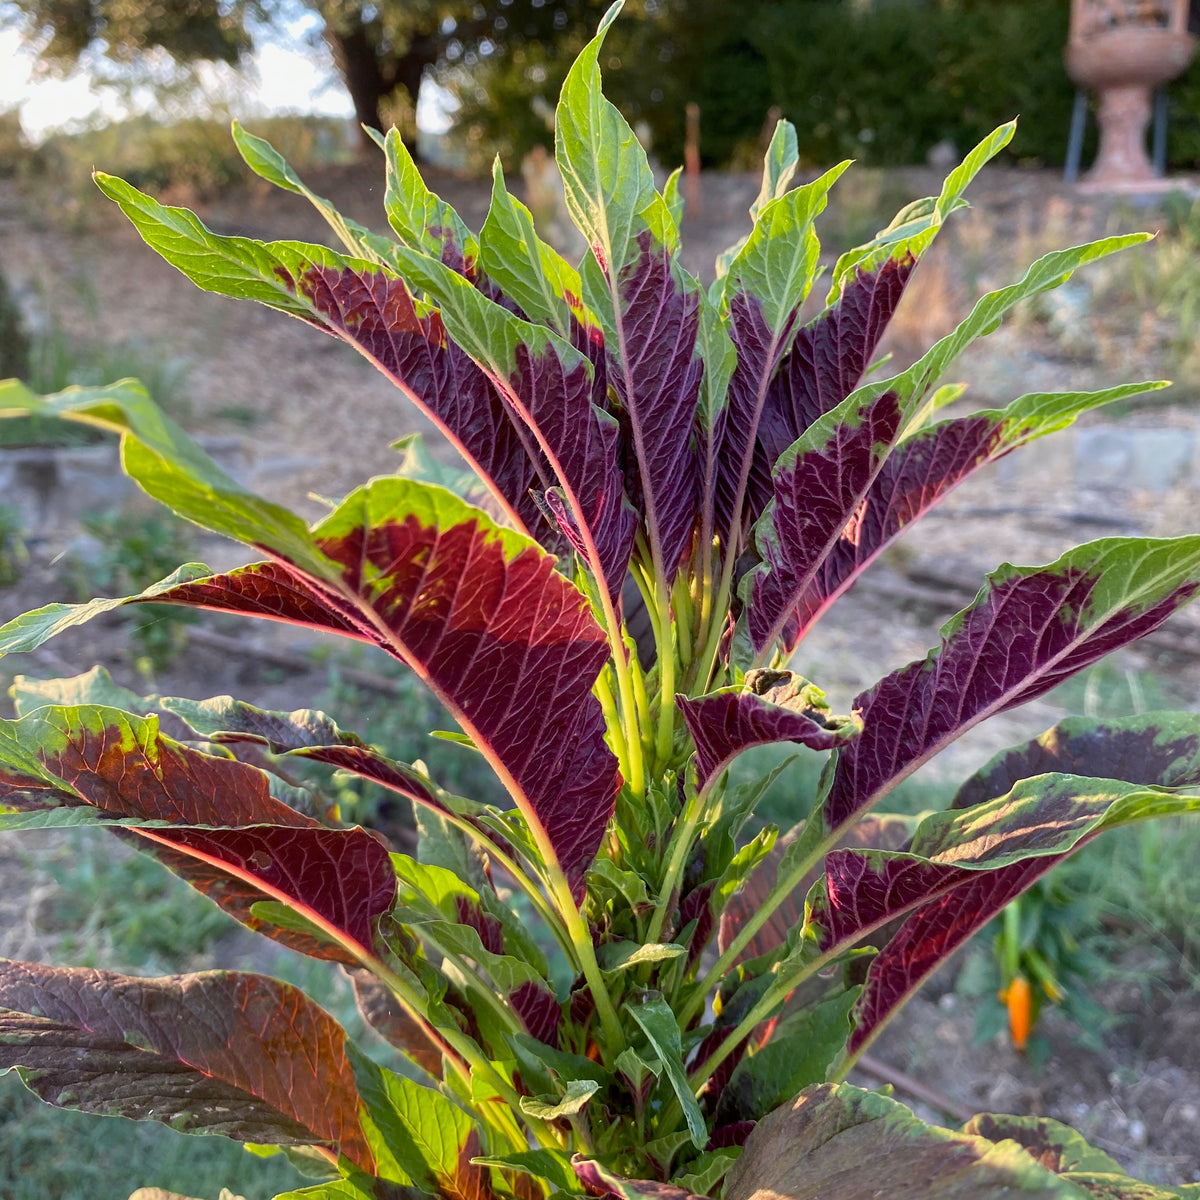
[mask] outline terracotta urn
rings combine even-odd
[[[1197,39],[1186,31],[1187,0],[1073,0],[1069,40],[1064,55],[1067,73],[1076,84],[1098,93],[1100,141],[1098,156],[1083,184],[1097,188],[1129,188],[1153,182],[1158,178],[1146,151],[1145,134],[1151,114],[1151,91],[1184,72],[1193,57]]]

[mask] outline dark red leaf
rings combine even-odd
[[[47,1102],[94,1113],[117,1113],[137,1119],[152,1119],[195,1132],[221,1133],[238,1140],[279,1144],[323,1144],[370,1172],[375,1164],[359,1119],[359,1098],[342,1028],[295,987],[263,976],[221,972],[153,979],[133,978],[100,971],[0,960],[0,1069],[21,1068],[25,1082]]]
[[[687,549],[696,519],[700,480],[700,462],[693,432],[703,366],[695,351],[699,320],[699,295],[683,288],[673,268],[673,255],[667,247],[655,245],[652,233],[645,231],[638,236],[639,255],[624,267],[614,289],[619,295],[620,349],[610,346],[608,375],[630,424],[651,546],[657,548],[669,583]]]
[[[419,317],[406,284],[382,271],[312,265],[294,285],[316,310],[318,325],[360,350],[437,424],[494,491],[522,527],[553,550],[558,546],[556,534],[545,522],[531,496],[531,488],[545,489],[552,480],[528,435],[510,415],[499,394],[478,365],[447,337],[439,313]]]
[[[1195,550],[1192,539],[1160,542],[1110,539],[1081,547],[1043,569],[1005,567],[994,573],[978,599],[943,628],[942,644],[925,658],[892,673],[852,703],[863,719],[862,733],[841,750],[823,810],[827,831],[840,830],[929,757],[985,717],[1039,696],[1082,668],[1157,627],[1197,592]]]
[[[676,698],[695,745],[698,787],[704,788],[739,754],[752,746],[783,741],[795,742],[816,750],[829,750],[853,736],[858,727],[846,718],[832,717],[821,693],[807,681],[786,671],[760,670],[748,672],[742,692],[725,692],[695,699],[680,696]]]
[[[877,271],[857,271],[835,303],[800,332],[769,388],[757,429],[757,441],[748,496],[752,516],[760,513],[771,495],[771,473],[780,455],[820,416],[838,406],[858,385],[899,302],[916,263],[912,256],[887,260]]]
[[[1200,784],[1200,729],[1193,714],[1162,712],[1108,720],[1070,717],[1036,739],[997,755],[985,767],[961,786],[951,807],[960,810],[1006,794],[1017,782],[1040,774],[1057,773],[1094,776],[1127,782],[1174,788]]]

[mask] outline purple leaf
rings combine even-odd
[[[855,1029],[847,1046],[851,1055],[859,1053],[912,991],[971,935],[1037,878],[1104,829],[1165,815],[1180,815],[1200,808],[1200,797],[1183,789],[1167,789],[1074,775],[1048,774],[1021,781],[1007,796],[968,809],[934,814],[919,825],[907,854],[891,854],[844,851],[828,855],[825,893],[814,892],[811,912],[822,951],[853,944],[866,933],[908,910],[912,911],[872,963],[855,1012]]]
[[[802,532],[814,545],[786,546],[782,579],[760,583],[753,596],[767,607],[768,614],[750,614],[753,627],[759,630],[773,613],[773,626],[779,626],[778,610],[794,604],[783,626],[783,648],[790,654],[819,617],[898,534],[980,467],[1037,438],[1068,426],[1080,413],[1158,386],[1153,384],[1135,384],[1088,393],[1032,393],[1021,397],[1001,410],[987,410],[937,424],[903,441],[883,460],[860,501],[859,492],[849,487],[839,493],[846,521],[836,541],[829,546],[824,537],[839,515],[833,508],[819,526]],[[826,447],[814,455],[812,449],[797,456],[783,479],[777,481],[777,537],[782,540],[802,533],[790,516],[820,494],[817,478],[824,468],[832,474],[840,468],[839,458]],[[866,456],[867,448],[861,437],[852,449]],[[778,589],[791,589],[788,601],[780,601]]]
[[[684,1189],[671,1184],[650,1180],[629,1178],[614,1174],[598,1162],[577,1154],[570,1161],[577,1176],[591,1195],[603,1198],[614,1197],[618,1200],[708,1200],[708,1197],[698,1197]]]
[[[1045,693],[1075,672],[1157,627],[1200,589],[1200,537],[1158,541],[1150,539],[1106,539],[1079,547],[1048,567],[1002,567],[991,575],[976,601],[943,627],[941,647],[887,677],[852,703],[864,722],[861,734],[841,751],[823,807],[824,828],[831,836],[870,807],[895,784],[955,738],[986,717]]]
[[[89,1112],[155,1120],[194,1132],[220,1133],[237,1140],[275,1144],[320,1144],[371,1172],[375,1165],[359,1116],[360,1102],[342,1028],[294,986],[255,975],[221,972],[153,979],[133,978],[100,971],[0,960],[0,1071],[18,1067],[26,1084],[48,1103]]]
[[[959,788],[951,808],[968,808],[1003,795],[1023,779],[1049,773],[1092,775],[1126,782],[1165,787],[1185,787],[1200,784],[1200,724],[1193,713],[1161,712],[1116,719],[1069,718],[1028,743],[999,753]]]
[[[554,570],[551,559],[521,539],[493,527],[485,518],[447,495],[423,497],[402,481],[384,480],[354,494],[314,532],[318,548],[343,568],[342,589],[382,626],[394,651],[426,681],[496,768],[549,858],[556,858],[573,890],[578,890],[602,839],[620,784],[615,758],[604,743],[604,718],[590,689],[608,654],[607,642],[581,592]]]
[[[1017,1200],[1022,1196],[1044,1200],[1060,1200],[1089,1194],[1058,1176],[1013,1141],[993,1141],[932,1126],[891,1098],[842,1084],[821,1084],[805,1089],[792,1105],[779,1108],[759,1122],[726,1180],[725,1200],[763,1200],[767,1197],[790,1197],[801,1200],[867,1200],[874,1197],[919,1197],[923,1200]],[[1140,1193],[1117,1191],[1114,1198],[1132,1200]]]
[[[562,1007],[552,991],[531,980],[522,984],[507,997],[529,1035],[554,1048],[559,1048],[558,1032],[562,1019]]]
[[[795,742],[816,750],[830,750],[856,734],[858,725],[850,719],[833,716],[820,689],[790,672],[764,669],[748,672],[742,691],[728,691],[694,699],[676,697],[696,747],[697,785],[703,790],[739,754],[752,746],[781,741]]]
[[[826,203],[829,190],[850,163],[845,161],[807,185],[793,189],[751,210],[755,220],[753,231],[732,258],[722,282],[722,307],[730,337],[736,350],[736,366],[729,381],[719,454],[716,494],[717,531],[728,540],[729,531],[736,526],[739,545],[744,523],[743,505],[760,416],[773,378],[792,340],[802,306],[817,275],[820,246],[812,225]]]
[[[530,495],[530,488],[547,486],[551,476],[528,435],[511,416],[491,381],[461,347],[448,339],[440,314],[419,315],[405,282],[377,270],[346,264],[325,267],[314,263],[294,281],[295,290],[311,305],[311,322],[345,340],[368,358],[438,425],[473,468],[487,482],[515,523],[554,549],[558,545]]]
[[[395,876],[385,847],[363,830],[331,830],[271,797],[266,773],[233,759],[212,757],[159,734],[156,720],[96,706],[61,708],[46,706],[9,725],[17,743],[36,756],[41,768],[37,774],[12,756],[0,752],[0,800],[19,810],[90,807],[109,818],[153,823],[152,827],[132,827],[139,840],[149,841],[165,864],[241,921],[308,955],[352,963],[373,947],[375,920],[390,908],[396,893]],[[282,903],[319,928],[331,942],[307,932],[266,925],[252,914],[251,905],[266,900]]]
[[[753,517],[761,512],[771,494],[770,476],[780,455],[819,417],[835,408],[859,385],[871,357],[899,302],[916,263],[911,257],[890,259],[875,271],[859,271],[847,282],[837,302],[800,331],[767,392],[758,426],[748,499]]]
[[[755,296],[739,292],[729,302],[728,329],[737,353],[736,366],[728,384],[727,407],[723,415],[720,444],[718,451],[715,503],[717,532],[727,536],[734,525],[740,525],[741,514],[734,512],[742,466],[753,444],[768,388],[790,334],[795,314],[780,331],[773,331],[767,324],[760,301]],[[755,517],[761,507],[753,509]]]
[[[446,327],[456,342],[479,363],[519,422],[539,461],[546,465],[547,504],[561,528],[598,578],[616,595],[624,581],[637,517],[624,498],[624,479],[619,465],[619,425],[596,401],[606,397],[605,375],[568,343],[542,327],[524,321],[484,297],[455,273],[421,255],[397,250],[397,258],[407,277],[437,298]],[[563,494],[558,497],[551,488],[555,479]]]
[[[613,597],[619,593],[625,579],[636,526],[636,514],[625,498],[623,477],[619,467],[620,433],[617,422],[593,404],[594,382],[582,359],[569,368],[549,346],[538,356],[523,345],[517,346],[515,371],[504,381],[504,390],[513,406],[538,437],[560,480],[569,489],[573,502],[569,512],[555,492],[547,492],[547,499],[564,534],[585,561],[593,561],[574,513],[578,513],[596,549],[601,575]]]
[[[674,267],[674,253],[666,246],[657,244],[647,229],[637,237],[638,253],[609,284],[617,300],[616,331],[608,333],[608,377],[630,427],[650,543],[669,585],[689,545],[697,515],[701,466],[694,431],[703,365],[696,353],[700,302],[699,293],[682,285]]]
[[[254,743],[266,746],[274,755],[303,757],[352,772],[399,793],[440,813],[446,811],[432,784],[412,767],[387,757],[363,743],[356,735],[342,731],[325,714],[308,709],[287,713],[264,710],[224,695],[200,702],[173,698],[156,698],[146,711],[163,710],[181,719],[194,733],[220,744]]]
[[[358,1009],[364,1020],[389,1043],[404,1052],[407,1057],[434,1079],[441,1079],[443,1067],[442,1047],[431,1035],[430,1027],[415,1020],[401,1006],[392,993],[379,979],[364,968],[343,968],[352,985]]]
[[[741,593],[746,600],[748,627],[755,652],[765,651],[787,629],[797,597],[804,594],[855,512],[859,509],[884,460],[901,431],[904,415],[899,397],[890,390],[866,400],[839,423],[819,426],[812,437],[783,456],[775,470],[773,500],[756,527],[757,550],[763,561],[742,582]]]
[[[438,488],[399,478],[382,478],[352,494],[311,533],[311,552],[323,566],[323,578],[315,579],[283,560],[152,592],[155,602],[177,602],[349,632],[374,642],[405,663],[427,683],[491,763],[526,818],[547,862],[556,859],[576,895],[600,844],[620,785],[616,759],[604,742],[604,717],[591,688],[608,655],[607,640],[582,592],[555,570],[553,560],[521,535],[494,525],[485,515]]]
[[[871,964],[866,984],[854,1012],[855,1026],[847,1044],[848,1053],[855,1056],[862,1052],[892,1014],[949,957],[1010,902],[1067,855],[1026,858],[1014,865],[990,871],[973,871],[951,868],[942,881],[941,895],[912,914]],[[956,887],[953,883],[953,874],[960,876]]]

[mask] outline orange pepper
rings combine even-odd
[[[1015,1049],[1024,1051],[1033,1022],[1033,992],[1029,981],[1023,975],[1016,975],[1012,980],[1003,996],[1008,1010],[1010,1032]]]

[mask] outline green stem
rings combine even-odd
[[[686,573],[681,570],[677,575],[672,590],[672,606],[674,618],[674,625],[680,665],[686,668],[691,664],[693,656],[693,630],[694,612]]]
[[[627,741],[615,699],[607,677],[607,665],[597,678],[593,690],[601,705],[612,748],[618,759],[618,764],[623,778],[627,778],[629,773],[629,762]],[[634,694],[636,703],[636,687]]]
[[[704,792],[689,799],[675,826],[670,841],[668,862],[659,892],[659,897],[645,941],[649,943],[657,942],[660,938],[668,912],[673,910],[677,904],[674,895],[685,866],[696,828],[704,811]]]
[[[481,848],[505,870],[530,901],[575,967],[579,966],[574,957],[574,944],[560,916],[535,883],[514,858],[498,848],[490,838],[464,818],[448,810],[443,815],[452,824],[480,844]]]
[[[735,557],[730,551],[724,563],[717,595],[712,597],[707,626],[707,636],[700,654],[695,664],[695,694],[702,694],[708,690],[711,684],[724,627],[724,616],[728,611]],[[707,561],[705,566],[708,573],[705,594],[707,599],[711,588],[711,565]],[[702,602],[702,615],[705,608]]]
[[[557,864],[550,865],[552,889],[574,945],[576,957],[593,997],[601,1024],[608,1052],[606,1062],[610,1062],[625,1049],[624,1035],[609,993],[600,971],[587,923],[575,903],[568,884]]]
[[[658,645],[658,658],[660,678],[660,699],[655,756],[655,775],[660,776],[671,763],[674,738],[676,658],[669,591],[661,581],[656,581],[656,601],[658,608],[658,629],[661,635]]]
[[[792,972],[782,973],[741,1021],[706,1060],[689,1073],[688,1081],[693,1090],[697,1090],[741,1043],[782,1004],[790,992],[846,950],[843,946],[804,960]]]
[[[603,579],[598,577],[596,581],[596,595],[601,605],[613,669],[616,675],[621,713],[620,725],[627,750],[626,766],[628,770],[625,780],[633,794],[641,799],[645,794],[645,770],[641,748],[638,723],[629,661],[627,657],[621,625]]]
[[[805,853],[805,834],[811,826],[807,825],[796,850],[800,860],[785,876],[778,879],[762,904],[750,915],[733,940],[706,975],[696,984],[689,1000],[684,1003],[679,1015],[680,1027],[685,1029],[703,1007],[707,996],[712,987],[727,974],[745,948],[763,925],[767,922],[784,899],[793,892],[803,878],[823,856],[836,840],[836,835],[824,837]],[[817,828],[814,815],[812,828]]]
[[[464,986],[476,996],[490,1011],[495,1018],[511,1033],[522,1033],[524,1028],[514,1012],[501,999],[498,993],[467,962],[454,952],[448,950],[437,941],[436,936],[431,936],[424,927],[418,926],[422,939],[455,966],[462,977]]]
[[[528,1149],[528,1143],[515,1119],[515,1113],[519,1111],[519,1096],[495,1069],[477,1045],[458,1029],[439,1025],[427,1016],[423,999],[414,992],[403,978],[378,959],[363,953],[356,955],[361,963],[386,985],[409,1016],[418,1023],[432,1028],[439,1039],[455,1053],[446,1057],[468,1089],[473,1078],[486,1081],[504,1101],[507,1106],[503,1113],[495,1112],[495,1105],[481,1105],[478,1110],[484,1119],[507,1116],[512,1119],[491,1124],[518,1152]],[[526,1118],[534,1135],[542,1145],[556,1145],[553,1134],[542,1122]]]

